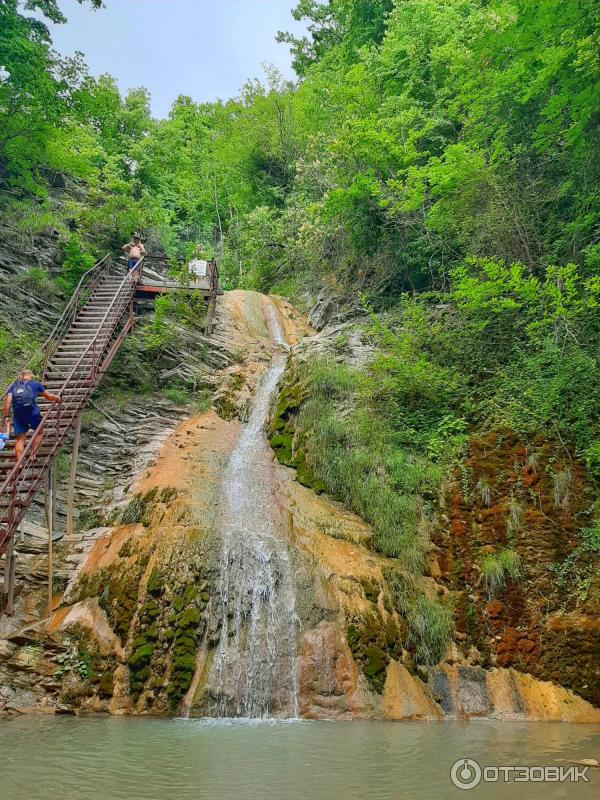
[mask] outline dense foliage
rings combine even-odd
[[[65,259],[58,288],[67,293],[96,252],[120,243],[135,228],[142,228],[150,245],[180,259],[200,246],[220,259],[225,283],[293,294],[325,286],[355,304],[359,295],[376,310],[392,309],[392,328],[405,326],[400,349],[387,367],[385,407],[400,424],[415,396],[421,412],[450,398],[458,420],[513,427],[525,434],[550,426],[568,439],[599,474],[597,301],[600,288],[599,117],[600,106],[599,3],[593,2],[469,0],[301,0],[293,15],[308,22],[308,35],[299,41],[280,33],[292,46],[300,83],[291,86],[269,69],[266,86],[248,82],[238,99],[203,105],[179,96],[166,120],[152,120],[147,90],[137,89],[122,98],[110,76],[91,78],[80,58],[63,59],[53,52],[47,28],[40,19],[63,20],[54,0],[0,3],[0,185],[7,224],[30,233],[58,229]],[[28,277],[43,286],[45,277],[39,269]],[[405,337],[411,337],[412,357],[406,351]]]
[[[547,264],[574,261],[587,278],[598,266],[598,118],[600,91],[598,40],[600,6],[595,2],[472,0],[302,0],[293,14],[308,22],[309,36],[291,42],[301,82],[293,87],[270,70],[266,86],[249,82],[235,101],[200,105],[180,96],[166,121],[151,119],[146,90],[138,89],[121,98],[111,78],[91,79],[80,59],[61,59],[52,51],[45,25],[28,17],[15,0],[3,0],[0,6],[0,178],[5,188],[46,196],[50,185],[71,179],[87,191],[70,198],[64,219],[103,244],[116,242],[135,225],[173,254],[184,255],[187,242],[222,247],[229,281],[257,286],[319,284],[327,277],[351,293],[357,285],[389,300],[406,289],[447,288],[450,270],[469,254],[522,263],[533,275],[542,275]],[[60,19],[55,2],[31,2],[54,20]]]

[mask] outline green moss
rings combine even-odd
[[[176,644],[180,639],[188,638],[189,639],[195,640],[196,636],[196,627],[191,627],[187,628],[175,628],[175,640]]]
[[[165,487],[167,488],[163,488],[160,494],[160,502],[167,504],[171,502],[176,498],[178,494],[178,489],[170,487]]]
[[[147,639],[152,640],[156,640],[158,637],[158,630],[156,622],[155,622],[147,629],[146,634]]]
[[[172,606],[174,610],[179,612],[183,609],[185,604],[183,598],[179,596],[175,596],[172,600]]]
[[[391,620],[385,624],[378,611],[374,612],[354,619],[348,626],[346,632],[348,644],[357,663],[362,669],[372,689],[380,694],[383,690],[386,668],[391,659],[398,659],[402,652],[400,632]]]
[[[327,490],[326,484],[315,476],[308,467],[306,463],[305,458],[302,452],[297,452],[291,465],[296,468],[296,480],[302,485],[313,490],[317,494],[321,494]]]
[[[190,626],[199,624],[200,620],[200,611],[195,607],[190,607],[177,616],[177,626],[182,629],[191,627]]]
[[[112,697],[114,690],[114,678],[112,672],[108,672],[101,676],[98,686],[100,695],[103,697]]]
[[[292,458],[292,445],[293,437],[291,434],[279,433],[272,436],[270,440],[270,444],[273,449],[278,460],[281,464],[290,465]]]
[[[151,672],[149,666],[144,666],[137,672],[135,676],[137,683],[142,684],[150,677]]]
[[[157,601],[153,599],[151,599],[145,603],[140,612],[140,618],[145,621],[152,620],[156,619],[160,614],[161,609]]]
[[[57,677],[70,673],[75,675],[79,682],[77,687],[61,694],[61,701],[70,706],[77,707],[83,698],[91,696],[95,693],[102,698],[107,698],[113,695],[113,673],[117,666],[117,660],[114,655],[103,655],[100,651],[97,641],[92,637],[87,629],[79,625],[69,626],[65,640],[68,649],[63,658],[60,669],[56,673]]]
[[[193,673],[195,669],[195,658],[193,654],[189,653],[178,655],[172,660],[172,665],[175,672],[189,672]]]
[[[199,608],[205,605],[201,596],[210,597],[205,589],[207,583],[200,570],[186,585],[178,589],[176,594],[172,593],[159,570],[155,568],[150,575],[146,600],[138,615],[140,628],[132,644],[132,651],[128,659],[130,671],[130,690],[133,698],[137,699],[148,684],[160,695],[164,691],[174,712],[181,699],[190,686],[195,669],[196,651],[201,614]],[[164,686],[164,675],[168,675],[168,684]]]
[[[160,594],[163,588],[164,583],[164,579],[159,570],[155,567],[152,571],[148,580],[147,588],[150,593],[154,595]]]
[[[177,706],[180,699],[188,690],[191,684],[193,677],[193,672],[174,672],[170,684],[174,687],[171,693],[171,702],[173,709]]]
[[[116,562],[106,569],[102,569],[89,575],[81,576],[73,590],[73,600],[77,602],[92,597],[98,598],[99,605],[105,612],[112,628],[118,635],[123,645],[127,640],[132,619],[137,608],[139,587],[140,582],[147,565],[150,553],[146,552],[138,553],[132,550],[126,562]]]
[[[177,643],[174,652],[178,654],[193,650],[195,646],[195,641],[193,637],[189,636],[183,636],[177,639]]]
[[[270,432],[274,434],[280,432],[286,428],[286,421],[280,417],[275,417],[270,427]]]
[[[193,584],[189,584],[185,589],[183,593],[183,601],[186,606],[196,601],[197,597],[197,588]]]
[[[296,370],[292,368],[288,373],[286,382],[280,392],[274,415],[269,427],[270,444],[279,463],[295,468],[298,482],[319,494],[326,491],[327,487],[323,481],[316,478],[307,465],[303,451],[294,441],[296,426],[295,417],[306,397],[306,390],[302,384],[297,378]]]
[[[359,630],[354,624],[350,624],[347,628],[347,640],[350,648],[353,652],[355,650],[359,642],[360,638]]]
[[[141,670],[141,667],[149,662],[154,652],[156,645],[153,643],[148,643],[140,646],[128,657],[128,664],[132,670],[138,671],[138,666]]]
[[[121,516],[121,522],[124,524],[136,524],[141,523],[147,526],[149,522],[149,513],[153,504],[155,503],[158,490],[156,486],[145,494],[136,494],[124,509]]]
[[[379,592],[378,588],[373,582],[363,579],[361,581],[361,585],[365,594],[366,599],[373,603],[376,603],[378,598]]]
[[[373,645],[366,648],[365,655],[365,663],[363,667],[363,670],[366,676],[371,679],[380,674],[386,667],[389,659],[386,653],[378,647]]]

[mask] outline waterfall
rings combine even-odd
[[[285,366],[285,354],[278,354],[273,359],[253,399],[247,424],[243,428],[224,474],[219,525],[222,542],[219,565],[220,583],[216,602],[222,622],[207,687],[213,699],[212,713],[216,716],[256,718],[296,716],[296,619],[293,577],[287,546],[281,535],[283,522],[274,506],[272,488],[273,457],[264,432],[271,400]],[[283,347],[287,347],[273,304],[265,299],[265,314],[272,338]]]

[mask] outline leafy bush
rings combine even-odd
[[[600,601],[600,520],[596,520],[592,525],[583,529],[580,534],[581,542],[561,564],[551,567],[556,576],[558,587],[569,589],[569,594],[574,600],[577,605],[586,602],[589,598],[594,597],[596,601]]]
[[[73,234],[67,240],[62,243],[63,259],[61,270],[61,274],[58,279],[58,283],[65,293],[70,294],[79,282],[84,273],[92,267],[95,261],[94,257],[85,251],[82,246],[79,237]]]
[[[26,367],[31,368],[34,372],[38,372],[42,358],[40,345],[36,333],[25,332],[17,334],[0,323],[0,379],[2,386],[6,388],[15,378],[19,371]]]
[[[204,326],[206,307],[203,299],[198,293],[189,293],[177,290],[160,296],[156,298],[151,319],[144,324],[140,332],[140,339],[141,345],[146,351],[153,352],[164,350],[168,346],[176,348],[180,339],[179,326],[193,330],[199,330]]]
[[[50,277],[46,270],[40,267],[29,267],[19,278],[20,285],[29,289],[39,295],[43,295],[47,298],[51,298],[57,294],[59,290],[57,285]]]

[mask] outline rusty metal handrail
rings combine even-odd
[[[65,334],[72,324],[81,308],[80,302],[83,298],[83,305],[105,275],[109,274],[114,265],[110,254],[106,254],[103,258],[91,267],[81,278],[70,299],[42,348],[44,360],[41,377],[44,378],[48,362]],[[90,293],[85,298],[84,293]]]
[[[6,530],[0,532],[0,548],[10,536],[17,518],[17,502],[26,508],[30,495],[36,494],[41,476],[54,457],[60,443],[71,424],[82,409],[95,386],[96,379],[103,366],[103,357],[117,326],[134,294],[136,285],[139,281],[144,259],[142,258],[131,271],[125,275],[98,326],[96,334],[62,383],[58,392],[61,397],[61,403],[48,407],[37,429],[41,432],[40,448],[49,443],[51,449],[40,458],[34,446],[34,437],[27,443],[21,459],[17,462],[0,487],[0,496],[10,495],[9,503],[3,510],[8,518],[2,524]],[[32,479],[25,494],[21,495],[19,489],[23,487],[34,468],[38,473],[37,483]],[[50,421],[54,421],[53,441],[44,440],[44,432]],[[85,363],[91,356],[91,363]]]

